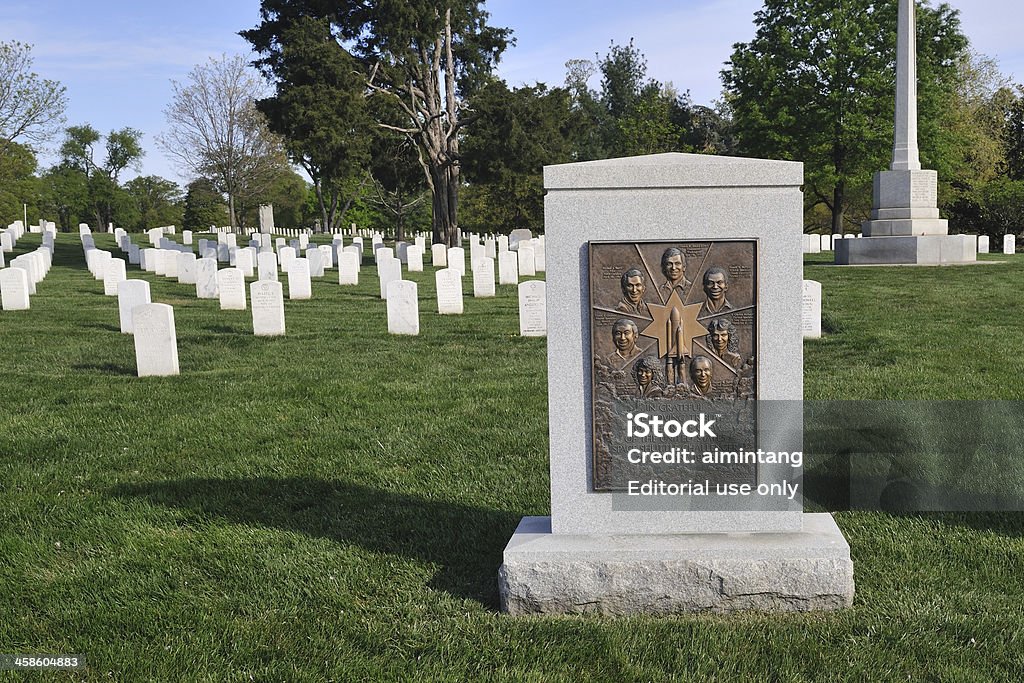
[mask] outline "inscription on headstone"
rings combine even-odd
[[[495,284],[494,259],[485,257],[478,260],[474,266],[473,273],[474,297],[480,298],[495,297]]]
[[[308,260],[304,258],[296,258],[291,261],[288,271],[289,300],[303,300],[312,298],[312,292],[310,274],[310,265]]]
[[[806,339],[815,339],[821,337],[822,286],[820,282],[809,280],[803,280],[802,314],[802,336]]]
[[[463,313],[463,296],[461,286],[461,277],[452,267],[436,271],[435,276],[438,309],[438,313],[443,315]]]
[[[283,287],[281,283],[275,280],[259,280],[250,284],[250,289],[254,335],[259,336],[276,336],[285,334],[285,321],[283,291]]]
[[[133,310],[133,327],[138,377],[179,375],[178,353],[173,309],[170,305],[157,303],[137,305]]]
[[[30,309],[29,292],[29,278],[28,271],[15,267],[0,269],[0,304],[5,311],[26,310]]]
[[[414,281],[395,280],[390,282],[386,293],[388,330],[389,334],[402,335],[418,335],[419,329],[417,285]]]
[[[243,271],[237,267],[223,269],[217,272],[217,281],[220,305],[221,310],[246,310],[245,281]]]
[[[545,281],[533,280],[519,283],[518,288],[520,336],[541,337],[546,336],[547,332],[546,314]]]

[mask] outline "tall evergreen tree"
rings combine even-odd
[[[850,192],[867,188],[873,173],[888,166],[891,149],[894,102],[896,3],[885,0],[766,0],[764,7],[755,14],[756,35],[750,42],[737,44],[723,76],[741,154],[805,161],[806,193],[813,204],[824,204],[829,208],[833,233],[845,233]],[[918,7],[919,135],[923,163],[927,163],[943,150],[936,143],[939,113],[953,93],[957,58],[967,47],[956,12],[944,4],[936,8]]]
[[[510,41],[510,30],[488,26],[488,14],[479,0],[389,0],[371,3],[348,0],[330,4],[317,0],[261,0],[261,25],[242,34],[262,56],[258,64],[272,68],[282,55],[287,36],[301,16],[329,20],[336,40],[351,45],[353,55],[362,62],[368,88],[379,96],[392,99],[403,116],[395,121],[378,120],[378,124],[407,136],[415,144],[432,196],[434,240],[455,245],[458,232],[457,213],[461,155],[459,147],[461,130],[467,123],[467,100],[489,79],[493,66]]]

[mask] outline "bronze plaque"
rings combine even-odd
[[[680,240],[663,242],[590,242],[589,255],[593,430],[593,487],[595,491],[625,491],[635,481],[756,483],[756,466],[716,463],[717,451],[756,449],[757,240],[697,241]]]

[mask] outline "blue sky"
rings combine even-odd
[[[37,73],[66,84],[70,103],[67,114],[69,124],[89,123],[104,133],[127,125],[143,131],[145,152],[141,173],[160,175],[183,183],[184,179],[154,144],[154,136],[165,128],[163,112],[171,97],[171,79],[184,80],[193,66],[222,53],[248,53],[248,45],[236,33],[259,23],[259,0],[176,0],[172,2],[36,0],[4,0],[0,5],[0,39],[32,43]],[[632,38],[647,58],[649,76],[690,92],[695,103],[709,104],[720,95],[719,72],[734,43],[749,40],[753,34],[753,13],[762,6],[761,0],[643,0],[633,3],[598,0],[489,0],[485,5],[492,15],[492,24],[513,28],[517,43],[504,56],[498,72],[514,87],[539,81],[552,85],[562,84],[566,60],[604,54],[612,40],[622,45]],[[1020,39],[1024,9],[1019,0],[951,0],[960,11],[964,29],[976,50],[998,60],[1004,74],[1024,82],[1024,42]],[[52,163],[52,157],[42,157],[42,164]]]

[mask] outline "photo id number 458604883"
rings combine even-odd
[[[61,669],[79,669],[84,667],[84,658],[79,655],[0,655],[0,670]]]

